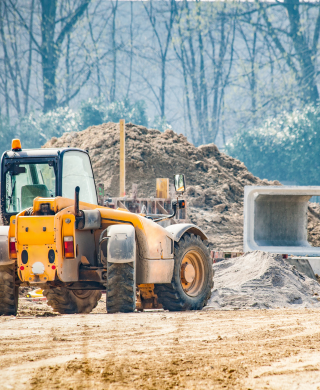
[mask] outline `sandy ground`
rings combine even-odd
[[[93,314],[85,315],[55,315],[47,307],[45,302],[29,302],[21,299],[19,317],[0,317],[0,389],[166,389],[291,389],[320,389],[320,309],[286,310],[214,311],[186,312],[179,313],[160,311],[109,315],[105,313],[103,298]]]

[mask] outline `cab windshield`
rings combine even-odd
[[[46,163],[25,163],[21,164],[17,163],[10,164],[8,171],[6,173],[6,212],[11,213],[18,213],[27,208],[32,207],[34,198],[39,197],[56,197],[56,177],[53,162],[48,162]]]
[[[97,204],[97,198],[95,184],[93,174],[89,157],[86,153],[77,151],[66,151],[63,156],[62,185],[62,196],[67,198],[74,199],[75,193],[75,189],[78,185],[80,188],[80,201],[81,201],[93,204]]]

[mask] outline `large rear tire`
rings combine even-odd
[[[69,290],[63,287],[56,287],[52,288],[43,290],[43,295],[47,297],[47,304],[53,308],[57,312],[63,314],[90,313],[97,305],[101,297],[101,291],[97,290]]]
[[[1,265],[0,268],[0,315],[16,315],[18,309],[19,287],[15,285],[15,281],[16,277],[15,272],[15,264],[11,264],[7,265]]]
[[[107,267],[108,271],[107,274],[107,278],[106,307],[107,313],[114,313],[121,312],[125,313],[134,312],[136,305],[136,296],[135,273],[135,262],[128,263],[108,263]]]
[[[158,301],[162,304],[164,309],[172,311],[195,310],[201,310],[206,304],[211,294],[211,290],[213,286],[213,274],[212,261],[207,248],[202,241],[200,237],[193,234],[186,233],[175,246],[174,251],[174,268],[172,280],[170,284],[155,284],[155,292],[158,297]]]

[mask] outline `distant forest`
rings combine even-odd
[[[75,110],[90,98],[106,105],[128,100],[133,104],[144,101],[150,124],[165,121],[176,131],[184,134],[196,145],[214,142],[221,146],[238,131],[261,125],[266,118],[275,117],[284,111],[291,112],[300,107],[318,102],[320,11],[320,2],[304,2],[297,0],[262,2],[149,1],[61,0],[0,0],[0,121],[3,130],[17,126],[28,114],[36,115],[67,107]]]

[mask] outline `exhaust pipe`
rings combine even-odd
[[[75,189],[75,196],[74,211],[75,217],[80,217],[82,216],[80,211],[79,208],[79,198],[80,188],[78,185]]]
[[[76,229],[85,230],[92,230],[99,229],[101,226],[101,215],[99,211],[100,210],[80,210],[79,207],[79,198],[80,188],[78,185],[75,189],[74,216],[75,214],[76,224]]]

